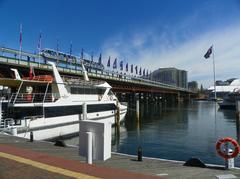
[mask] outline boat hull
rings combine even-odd
[[[236,104],[231,103],[233,104],[228,103],[230,104],[223,103],[219,103],[219,108],[222,109],[230,109],[235,110],[236,108]]]
[[[22,127],[17,128],[17,133],[13,134],[15,135],[23,138],[30,139],[30,131],[34,132],[33,133],[34,140],[53,140],[59,138],[64,138],[75,135],[80,132],[79,131],[79,122],[82,118],[81,119],[81,115],[73,115],[69,116],[60,117],[48,118],[40,118],[30,122],[30,124],[28,128],[24,127],[20,128]],[[88,114],[87,119],[90,120],[103,121],[107,120],[112,123],[113,126],[115,123],[115,118],[116,120],[115,114],[111,111],[106,111],[101,114],[97,113],[98,114],[94,113]],[[124,119],[127,111],[123,110],[120,114],[120,121],[121,123]],[[12,133],[10,128],[8,132]]]

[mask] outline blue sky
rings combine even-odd
[[[24,0],[20,1],[16,0],[0,0],[0,16],[1,20],[0,31],[0,44],[12,48],[19,49],[19,27],[22,22],[23,28],[23,50],[32,52],[36,51],[39,32],[42,31],[42,47],[56,49],[57,39],[59,39],[60,50],[64,52],[69,52],[70,45],[71,41],[73,45],[73,54],[79,55],[82,47],[89,54],[94,53],[96,61],[100,51],[103,57],[103,63],[107,63],[108,56],[122,60],[126,63],[137,65],[150,70],[154,70],[161,67],[175,67],[189,71],[188,74],[189,81],[195,80],[207,87],[213,83],[212,66],[212,58],[205,60],[202,56],[213,43],[216,63],[216,78],[223,80],[234,77],[239,77],[240,53],[240,1],[236,0],[135,0],[121,0],[116,1],[112,0],[53,0],[49,1],[45,0],[38,1]]]

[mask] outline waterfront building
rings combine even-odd
[[[188,88],[190,91],[197,92],[198,90],[198,83],[195,81],[190,81],[192,82],[188,82]]]
[[[153,80],[167,84],[176,86],[178,87],[187,88],[187,71],[178,69],[173,67],[168,67],[170,68],[159,68],[159,69],[154,71],[151,75],[152,80]]]

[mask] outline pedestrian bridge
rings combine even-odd
[[[17,68],[21,74],[28,77],[28,73],[30,66],[34,67],[35,73],[42,74],[48,74],[52,72],[51,66],[46,63],[47,60],[54,61],[58,64],[58,69],[60,73],[65,78],[78,78],[83,76],[83,70],[82,72],[80,61],[76,60],[64,60],[63,58],[60,60],[47,57],[40,53],[38,54],[34,54],[25,52],[21,52],[17,50],[2,47],[0,50],[0,77],[9,77],[9,72],[6,72],[11,68]],[[93,79],[98,80],[102,80],[106,81],[113,87],[113,91],[123,93],[157,93],[166,94],[187,95],[195,95],[196,93],[185,88],[178,87],[173,85],[166,84],[151,80],[147,77],[138,77],[127,74],[116,72],[102,68],[97,68],[95,64],[88,63],[86,67],[88,71],[88,76]],[[83,59],[79,60],[84,60],[84,64],[90,62],[90,61]]]

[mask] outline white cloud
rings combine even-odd
[[[125,59],[130,63],[137,64],[150,70],[154,70],[160,67],[175,67],[189,71],[188,72],[189,81],[195,80],[207,87],[213,83],[213,73],[212,58],[206,59],[203,56],[211,45],[214,44],[214,49],[216,68],[216,80],[225,80],[234,77],[240,77],[239,67],[240,65],[240,24],[232,24],[231,26],[217,29],[206,32],[203,34],[193,37],[189,37],[187,40],[179,41],[179,37],[176,31],[172,34],[166,31],[160,33],[156,30],[146,30],[145,32],[133,34],[132,36],[125,37],[123,34],[106,41],[103,46],[103,53],[108,56],[117,57],[121,59]]]

